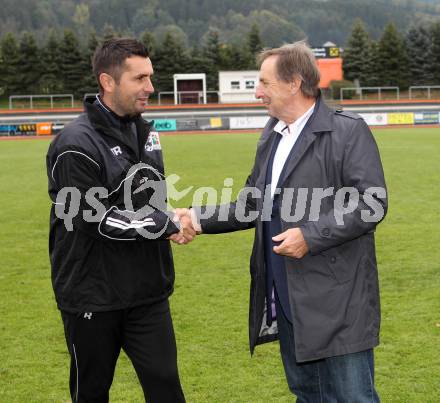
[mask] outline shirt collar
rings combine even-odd
[[[101,98],[99,94],[97,94],[96,97],[96,103],[103,109],[107,112],[109,113],[113,113],[107,106]]]
[[[278,121],[273,130],[279,133],[283,136],[289,135],[290,133],[294,133],[298,128],[305,124],[305,123],[310,117],[313,113],[315,106],[315,102],[307,111],[296,120],[292,123],[290,125],[281,120]]]

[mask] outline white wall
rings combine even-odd
[[[259,71],[219,71],[219,103],[239,103],[260,102],[255,97],[255,91],[258,81]]]

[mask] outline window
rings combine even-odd
[[[238,81],[231,81],[231,89],[240,89],[240,82]]]
[[[245,88],[248,89],[255,89],[255,81],[253,80],[249,80],[245,82]]]

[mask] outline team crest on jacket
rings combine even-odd
[[[146,151],[150,151],[161,150],[161,146],[159,137],[159,133],[156,131],[151,131],[149,134],[147,141],[145,145],[145,149]]]

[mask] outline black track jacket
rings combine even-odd
[[[93,312],[114,310],[152,303],[168,297],[173,291],[174,271],[171,248],[167,237],[179,230],[170,219],[171,214],[166,212],[166,189],[161,148],[158,134],[139,116],[116,127],[104,110],[94,103],[85,102],[85,113],[66,126],[50,145],[47,156],[47,167],[50,197],[53,203],[50,215],[49,251],[52,270],[52,282],[59,309],[71,312]],[[137,132],[138,144],[137,151],[121,130],[123,124],[130,125]]]

